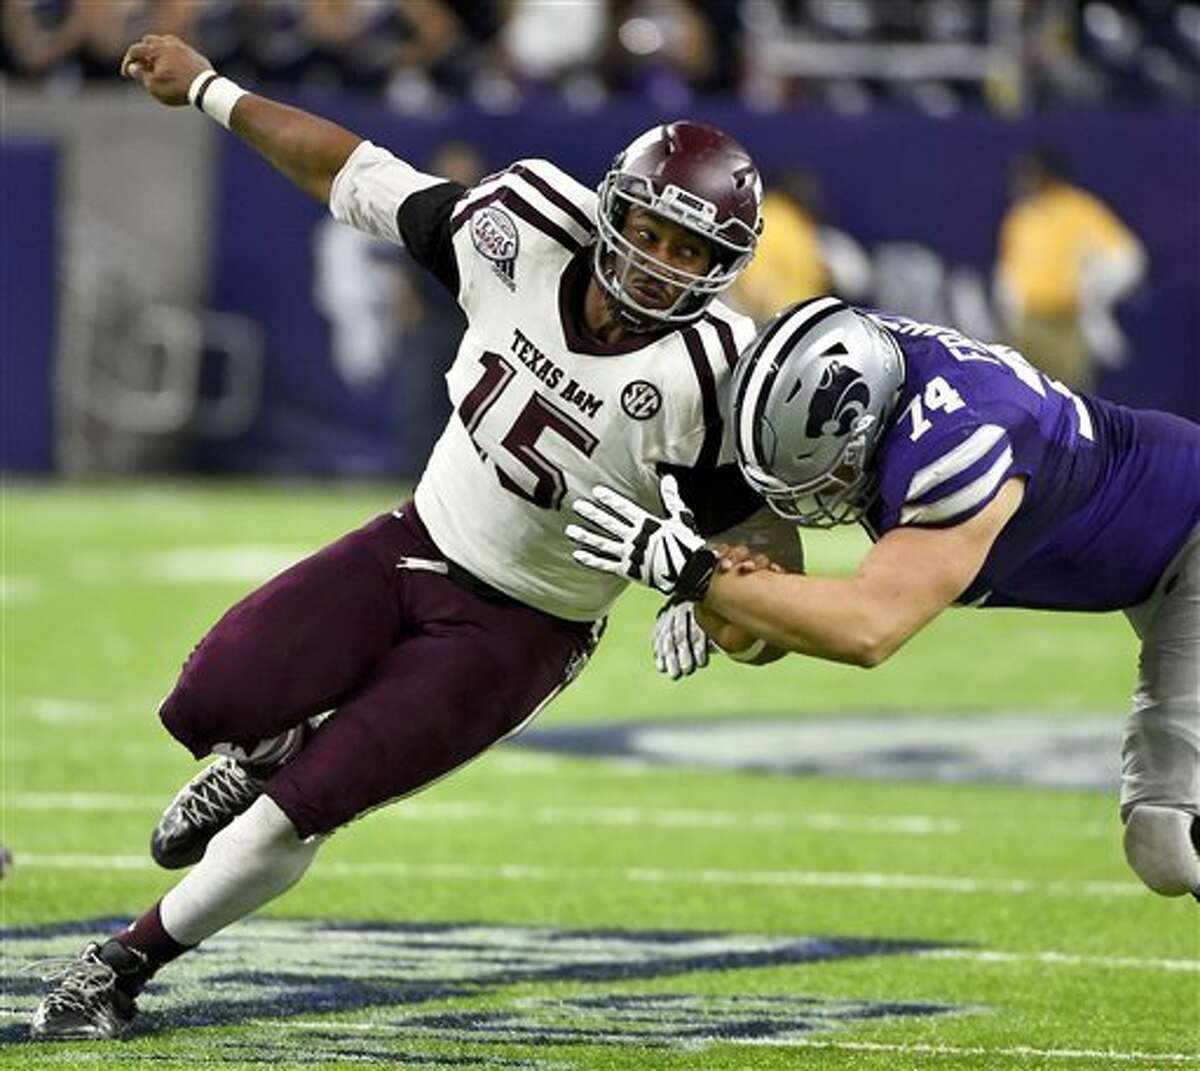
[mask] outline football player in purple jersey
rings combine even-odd
[[[762,659],[788,651],[868,667],[878,665],[951,604],[1125,612],[1142,643],[1139,678],[1124,739],[1120,810],[1127,862],[1149,888],[1168,897],[1200,891],[1200,425],[1166,413],[1135,410],[1071,391],[1040,373],[1009,347],[983,344],[951,330],[821,297],[792,306],[770,321],[742,357],[734,377],[732,409],[740,471],[781,517],[810,528],[860,522],[875,542],[852,579],[811,577],[764,570],[734,553],[721,562],[676,509],[662,519],[604,486],[574,506],[590,526],[571,525],[577,560],[697,602],[698,620],[723,647]]]
[[[161,866],[194,869],[127,929],[86,949],[59,974],[33,1016],[35,1038],[114,1038],[129,1029],[137,993],[159,967],[281,894],[304,874],[323,839],[361,814],[429,785],[524,725],[583,669],[625,579],[578,569],[562,529],[564,504],[598,483],[614,484],[633,500],[656,507],[664,473],[707,534],[750,525],[782,539],[770,556],[798,556],[798,539],[739,477],[727,414],[728,387],[737,355],[754,337],[753,323],[717,299],[751,259],[761,225],[761,184],[751,158],[737,142],[710,126],[684,121],[654,127],[619,153],[597,193],[544,160],[523,160],[469,188],[426,173],[331,122],[240,89],[177,37],[147,36],[127,50],[122,70],[166,106],[193,105],[237,134],[303,190],[329,205],[333,218],[403,247],[459,300],[469,324],[446,380],[454,410],[411,500],[285,571],[230,609],[195,648],[158,713],[166,728],[198,758],[222,755],[186,784],[157,823],[150,849]]]

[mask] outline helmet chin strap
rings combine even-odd
[[[606,253],[598,250],[593,261],[593,272],[602,277],[597,280],[606,309],[611,317],[623,328],[634,333],[648,333],[668,325],[666,321],[643,314],[623,304],[603,278],[605,271],[615,273],[615,269],[611,263],[604,263],[611,260],[617,255],[612,252]]]
[[[615,321],[627,330],[637,333],[647,333],[662,327],[665,323],[654,318],[643,315],[623,304],[612,291],[602,285],[601,288],[606,309]]]

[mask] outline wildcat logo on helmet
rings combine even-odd
[[[519,235],[515,223],[504,209],[493,206],[486,206],[473,213],[470,224],[470,232],[473,244],[480,255],[493,263],[493,270],[511,291],[515,289],[514,273],[516,256],[519,250]]]
[[[649,419],[656,415],[661,407],[662,397],[657,387],[645,380],[634,380],[624,387],[620,400],[623,411],[632,418],[639,421]]]
[[[870,391],[862,374],[854,368],[833,360],[822,372],[820,381],[812,396],[805,432],[808,437],[847,435],[857,419],[867,412],[870,402]]]

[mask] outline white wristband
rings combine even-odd
[[[233,108],[237,101],[247,92],[234,82],[209,69],[198,74],[189,87],[187,96],[190,103],[228,129]]]
[[[733,660],[740,662],[750,662],[757,658],[763,651],[766,647],[766,641],[760,638],[755,640],[752,644],[738,651],[726,651],[727,656]]]

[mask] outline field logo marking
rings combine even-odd
[[[1055,720],[1027,712],[938,717],[915,713],[885,716],[853,715],[788,720],[751,718],[596,724],[566,727],[535,726],[515,740],[515,745],[554,753],[635,760],[655,765],[805,775],[818,774],[859,779],[1016,784],[1101,791],[1113,791],[1120,782],[1121,717],[1110,715]]]
[[[682,992],[631,993],[628,983],[687,975],[927,952],[942,946],[923,941],[668,931],[578,930],[480,924],[390,924],[252,919],[233,927],[166,970],[150,986],[142,1003],[145,1028],[153,1030],[255,1024],[256,1060],[268,1053],[282,1062],[317,1047],[332,1060],[350,1056],[394,1064],[417,1052],[434,1067],[447,1046],[480,1045],[493,1056],[498,1044],[541,1046],[610,1044],[688,1050],[737,1039],[782,1042],[879,1018],[943,1015],[968,1010],[944,1003],[837,1000],[807,995],[723,995]],[[22,963],[77,952],[84,940],[112,930],[120,920],[95,921],[1,931],[5,984],[0,1044],[26,1041],[27,1021],[41,988],[36,976],[18,971]],[[246,1038],[223,1039],[209,1030],[194,1042],[234,1060]],[[344,1030],[337,1020],[311,1022],[312,1015],[365,1012],[368,1022]],[[498,991],[515,984],[536,984],[539,995],[506,998]],[[468,1066],[545,1066],[541,1064],[476,1062]]]

